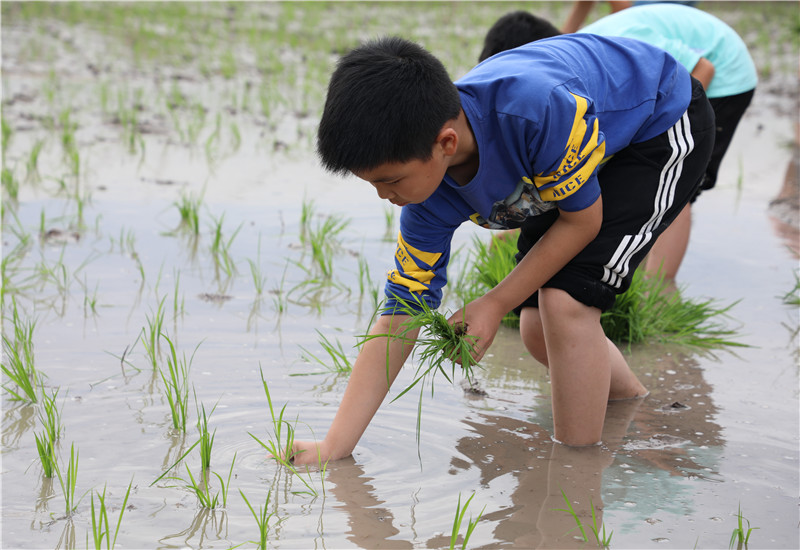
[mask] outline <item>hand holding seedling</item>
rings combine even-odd
[[[492,300],[490,295],[484,295],[468,304],[451,316],[448,320],[454,327],[456,333],[463,337],[468,336],[471,343],[471,352],[472,360],[476,363],[480,361],[493,341],[503,317],[507,313]],[[463,366],[462,358],[455,356],[452,361]]]

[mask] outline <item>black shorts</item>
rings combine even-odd
[[[714,145],[709,163],[707,167],[704,179],[698,192],[692,200],[692,203],[702,191],[713,188],[716,182],[720,164],[730,144],[738,124],[752,100],[755,90],[750,91],[735,95],[708,99],[716,117],[716,128]]]
[[[692,101],[682,119],[666,132],[647,141],[630,145],[612,156],[597,173],[603,204],[603,220],[598,236],[542,287],[563,289],[581,303],[606,311],[613,305],[615,298],[629,287],[634,271],[658,237],[695,195],[703,179],[714,142],[714,113],[699,82],[693,79]],[[518,263],[558,217],[559,211],[555,209],[542,215],[530,217],[523,223],[518,241]],[[538,294],[534,293],[516,309],[517,314],[524,307],[538,307]]]

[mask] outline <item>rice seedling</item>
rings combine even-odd
[[[289,263],[288,259],[279,284],[279,286],[273,288],[270,292],[272,295],[273,304],[275,312],[279,315],[283,314],[288,308],[288,293],[284,291],[285,284]]]
[[[800,305],[800,270],[796,270],[793,274],[795,280],[794,287],[781,297],[782,301],[785,305],[797,306]]]
[[[386,307],[380,312],[408,316],[399,333],[394,335],[388,334],[369,335],[362,337],[362,343],[375,338],[391,338],[409,341],[408,335],[419,330],[414,353],[418,360],[418,367],[414,377],[414,381],[394,399],[399,398],[428,377],[440,372],[449,383],[453,383],[452,378],[455,374],[456,361],[460,361],[465,376],[470,383],[474,377],[474,369],[479,366],[472,356],[474,338],[467,333],[467,327],[462,323],[449,324],[447,315],[432,309],[424,300],[413,295],[413,300],[396,298],[398,306],[394,309]],[[450,374],[444,369],[447,362],[451,363],[451,370]]]
[[[26,160],[26,180],[36,182],[40,179],[38,164],[39,166],[39,158],[44,145],[44,140],[36,140]]]
[[[383,240],[387,242],[392,242],[396,240],[397,236],[395,226],[396,216],[396,212],[393,207],[387,206],[384,210],[385,232],[384,230]]]
[[[750,521],[743,517],[741,509],[741,504],[739,504],[737,515],[737,527],[733,529],[729,544],[729,548],[733,548],[735,544],[740,550],[742,547],[747,548],[752,531],[760,528],[756,527],[750,527]],[[748,526],[745,528],[744,523]]]
[[[726,315],[734,305],[717,306],[713,300],[697,301],[683,298],[678,292],[670,293],[666,291],[666,284],[661,277],[645,277],[641,270],[636,270],[630,288],[624,293],[618,296],[613,307],[602,314],[601,323],[607,336],[616,343],[634,344],[653,340],[705,348],[741,345],[730,338],[737,333],[716,320]],[[493,236],[488,245],[476,237],[467,262],[469,273],[462,273],[457,284],[459,298],[466,303],[478,297],[498,284],[515,267],[516,239],[505,236]],[[505,315],[503,323],[512,326],[518,325],[518,317],[512,313]]]
[[[459,493],[455,516],[452,529],[450,541],[450,550],[454,550],[458,541],[463,520],[467,509],[475,494],[474,492],[466,501],[462,508],[461,501],[461,494]],[[470,518],[468,522],[466,531],[463,537],[461,546],[462,550],[466,550],[468,542],[474,530],[481,518],[485,509],[485,505],[476,518]]]
[[[13,171],[9,168],[3,167],[0,173],[0,181],[2,184],[2,188],[7,197],[11,200],[16,202],[18,199],[20,184]]]
[[[352,371],[352,364],[341,343],[337,340],[334,344],[318,330],[316,330],[319,337],[319,343],[330,359],[330,362],[322,359],[305,348],[301,346],[299,347],[303,352],[302,358],[308,362],[315,362],[326,368],[328,372],[341,373],[348,373]]]
[[[170,410],[173,428],[185,433],[188,413],[189,384],[188,379],[192,361],[200,344],[196,346],[191,356],[187,359],[185,353],[179,358],[173,342],[165,333],[161,333],[161,337],[169,344],[169,353],[166,359],[168,373],[158,366],[158,371],[164,386]]]
[[[488,243],[476,236],[473,237],[472,248],[464,264],[468,272],[462,272],[460,282],[455,285],[458,297],[464,303],[468,303],[492,289],[510,273],[516,265],[515,256],[517,252],[516,239],[516,233],[502,233],[498,235],[492,235]],[[513,312],[508,312],[503,319],[503,324],[514,327],[519,325],[519,317]]]
[[[242,490],[240,488],[239,492],[257,523],[259,534],[259,539],[256,541],[248,541],[257,545],[258,550],[266,550],[267,548],[269,525],[269,520],[274,516],[274,512],[268,512],[271,493],[269,490],[267,493],[266,499],[264,505],[259,507],[259,511],[257,513]]]
[[[303,483],[307,490],[293,492],[293,494],[303,494],[315,498],[320,495],[314,484],[310,471],[306,468],[306,476],[302,475],[293,464],[295,427],[297,418],[293,424],[284,419],[286,404],[281,408],[280,413],[276,416],[268,386],[263,374],[263,369],[260,369],[262,384],[268,403],[271,419],[273,437],[269,438],[266,443],[250,432],[247,433],[268,452],[269,457],[275,460]],[[322,486],[321,491],[324,496],[325,493],[324,479],[328,462],[322,463],[320,456],[318,462]]]
[[[221,503],[222,507],[227,507],[227,497],[236,457],[235,453],[228,472],[227,482],[217,472],[213,472],[209,470],[202,470],[198,479],[196,479],[188,465],[184,465],[189,479],[188,480],[178,477],[172,477],[171,479],[183,482],[185,487],[191,491],[196,497],[200,506],[207,509],[216,509]],[[220,489],[217,493],[212,493],[210,482],[211,475],[216,476],[220,484]],[[220,495],[222,499],[220,502]]]
[[[40,434],[36,432],[34,435],[38,454],[42,468],[44,478],[53,478],[57,468],[57,459],[55,451],[54,442],[49,433],[46,431]]]
[[[239,226],[227,240],[223,238],[223,233],[222,228],[224,221],[224,213],[218,219],[214,219],[212,230],[214,235],[210,249],[216,268],[222,268],[229,278],[236,272],[235,263],[231,257],[230,250],[233,241],[238,234],[242,227],[241,223]]]
[[[178,201],[173,203],[178,209],[180,217],[179,229],[188,232],[193,235],[199,235],[199,211],[202,204],[202,196],[198,197],[191,195],[183,194]]]
[[[613,533],[613,531],[607,534],[605,525],[602,522],[598,527],[596,510],[590,500],[590,507],[592,518],[592,523],[589,527],[595,538],[595,541],[601,549],[606,549],[610,548],[610,544]],[[558,509],[554,510],[568,513],[572,516],[576,523],[576,527],[567,532],[568,533],[579,528],[583,542],[588,542],[589,538],[584,527],[583,523],[567,497],[563,489],[561,489],[562,497],[566,504],[567,508],[563,509]]]
[[[159,358],[160,354],[160,338],[162,334],[164,319],[164,302],[166,298],[162,298],[152,316],[146,314],[146,326],[142,328],[141,335],[141,340],[153,369],[158,369]]]
[[[333,271],[333,256],[340,247],[340,243],[337,237],[349,224],[349,219],[342,218],[338,216],[325,216],[308,234],[308,239],[312,252],[312,260],[326,278],[331,278]]]
[[[2,155],[3,163],[5,163],[5,156],[13,134],[13,129],[4,116],[0,116],[0,124],[2,140]]]
[[[74,444],[71,445],[70,456],[66,472],[62,475],[62,470],[57,461],[55,463],[55,470],[62,490],[62,494],[65,502],[65,515],[69,517],[76,508],[86,493],[76,500],[77,473],[78,473],[79,454]]]
[[[697,301],[682,298],[679,292],[670,293],[666,291],[666,285],[663,278],[654,276],[647,277],[638,269],[634,274],[630,288],[624,293],[618,296],[614,306],[601,316],[601,324],[606,334],[612,341],[631,344],[653,340],[691,346],[708,349],[716,347],[744,345],[729,339],[736,333],[714,319],[724,316],[736,303],[723,307],[717,307],[713,300]]]
[[[266,282],[266,276],[263,274],[261,266],[261,235],[259,232],[257,251],[257,257],[255,261],[251,259],[247,259],[249,265],[254,286],[257,296],[262,296]]]
[[[128,486],[127,490],[120,507],[114,532],[112,539],[108,514],[109,508],[106,504],[106,486],[104,485],[102,493],[94,490],[91,496],[91,515],[92,537],[95,550],[99,550],[103,548],[103,539],[105,539],[105,548],[108,550],[114,549],[121,525],[126,506],[132,487],[132,480]],[[97,509],[95,506],[95,495],[97,496],[98,502]]]
[[[12,339],[3,334],[3,361],[0,365],[4,374],[16,387],[15,389],[5,382],[2,387],[10,395],[12,400],[33,403],[37,403],[39,399],[37,389],[41,384],[41,374],[37,372],[34,362],[33,334],[35,326],[35,321],[30,321],[23,322],[20,318],[16,302],[13,300],[12,319],[14,334]]]
[[[47,437],[52,444],[60,439],[61,433],[63,429],[62,419],[63,401],[60,409],[55,401],[61,388],[52,389],[49,395],[45,393],[43,386],[41,392],[42,396],[39,402],[39,407],[37,411],[37,415]]]

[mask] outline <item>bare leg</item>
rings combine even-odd
[[[656,275],[660,269],[668,290],[675,291],[674,281],[688,246],[691,229],[691,205],[687,204],[673,222],[658,238],[647,256],[645,267],[646,272],[651,275]]]
[[[644,396],[647,392],[632,372],[619,351],[605,336],[599,323],[600,311],[577,302],[564,291],[549,288],[540,290],[540,309],[526,308],[522,310],[521,331],[524,343],[535,358],[550,368],[552,385],[555,438],[568,445],[585,445],[600,441],[607,400]]]
[[[642,397],[649,393],[630,369],[620,351],[615,344],[606,338],[609,354],[611,377],[608,399],[612,401]],[[523,342],[534,358],[548,368],[547,351],[539,308],[524,308],[521,313],[520,330]]]

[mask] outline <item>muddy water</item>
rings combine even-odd
[[[298,421],[298,437],[324,436],[348,379],[304,359],[304,349],[324,358],[318,331],[353,357],[352,346],[368,324],[382,275],[391,257],[397,218],[360,181],[330,177],[319,170],[309,149],[314,116],[291,115],[270,124],[236,113],[242,143],[236,148],[230,131],[213,159],[203,150],[210,128],[193,148],[182,144],[170,124],[145,102],[140,112],[141,140],[130,154],[118,125],[98,111],[95,71],[84,68],[104,40],[89,32],[82,38],[89,46],[70,48],[80,34],[67,24],[23,22],[3,11],[3,117],[14,130],[4,161],[24,180],[26,159],[36,139],[47,139],[40,162],[41,182],[25,181],[15,202],[3,197],[4,335],[8,333],[12,297],[24,319],[35,319],[35,365],[63,401],[62,461],[73,443],[80,453],[76,495],[106,487],[114,521],[129,481],[134,484],[116,544],[125,548],[226,548],[257,539],[257,526],[239,491],[257,508],[270,496],[269,546],[281,548],[447,548],[458,498],[475,494],[466,517],[484,510],[469,546],[532,548],[585,547],[562,498],[562,489],[585,523],[595,508],[618,548],[720,548],[728,545],[738,506],[754,528],[753,547],[798,548],[798,311],[780,298],[794,287],[798,245],[796,222],[771,215],[769,201],[780,193],[792,161],[797,65],[776,58],[735,138],[716,189],[697,201],[691,247],[679,277],[687,295],[734,305],[726,322],[746,347],[706,352],[650,343],[627,350],[630,363],[652,392],[644,402],[611,404],[601,447],[575,450],[553,445],[547,373],[526,354],[514,330],[502,328],[478,376],[483,395],[438,381],[433,398],[425,396],[419,445],[416,438],[417,397],[412,394],[382,407],[352,456],[304,478],[320,495],[305,496],[306,486],[270,461],[252,435],[268,441],[272,429],[260,373],[264,373],[274,403]],[[35,406],[17,404],[2,396],[2,545],[8,548],[84,547],[92,523],[88,494],[67,518],[60,485],[42,477],[33,437],[39,428]],[[173,431],[162,382],[149,364],[139,335],[164,300],[164,330],[191,361],[190,381],[200,403],[213,412],[209,425],[216,431],[211,467],[225,478],[235,457],[226,507],[205,511],[180,481],[154,481],[196,441],[194,403],[186,435]],[[78,216],[78,202],[60,189],[59,179],[72,187],[57,133],[47,133],[49,74],[56,74],[60,93],[71,98],[82,162],[82,220]],[[322,216],[337,215],[350,219],[334,257],[334,284],[316,289],[307,282],[317,275],[302,237],[302,206],[313,201],[312,228]],[[176,202],[183,193],[202,194],[200,234],[196,239],[180,231]],[[229,275],[211,252],[214,221],[220,221],[235,270]],[[160,79],[152,69],[119,70],[135,86],[157,93]],[[34,39],[57,53],[34,61],[23,47]],[[185,89],[199,95],[219,91],[196,75]],[[258,264],[266,281],[262,295],[256,290],[248,260]],[[458,245],[468,245],[475,231],[467,226],[457,235]],[[398,389],[412,382],[411,365],[400,374]],[[196,473],[200,462],[195,450],[184,462]],[[370,278],[365,278],[358,258],[367,263]],[[278,8],[261,4],[267,16]],[[471,30],[476,43],[484,31]]]

